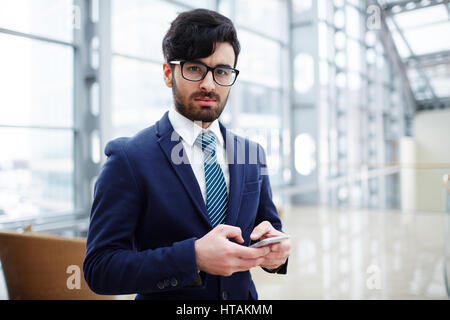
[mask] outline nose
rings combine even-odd
[[[205,76],[205,77],[200,83],[200,89],[203,91],[207,92],[214,91],[216,86],[215,81],[214,83],[213,75],[211,70],[209,70]]]

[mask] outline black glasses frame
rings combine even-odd
[[[226,66],[221,66],[211,67],[199,61],[190,61],[186,60],[182,61],[174,60],[169,62],[171,64],[176,64],[180,65],[182,76],[184,79],[189,81],[196,82],[202,81],[206,76],[209,71],[211,71],[213,78],[213,79],[218,85],[228,87],[228,86],[232,86],[235,82],[238,76],[239,72],[237,69]],[[188,79],[184,76],[183,69],[183,65],[187,62],[189,62],[199,64],[203,66],[207,69],[202,78],[198,80],[194,80]],[[214,71],[219,68],[226,69],[228,69],[235,72],[237,74],[236,75],[232,83],[228,85],[224,85],[219,83],[215,78],[215,74]]]

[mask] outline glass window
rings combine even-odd
[[[316,162],[315,158],[316,150],[316,143],[313,137],[308,133],[303,133],[298,135],[295,139],[295,168],[298,173],[302,175],[306,176],[312,173],[312,172],[316,167]]]
[[[292,4],[295,13],[300,14],[307,11],[311,9],[312,5],[312,0],[294,0]]]
[[[220,0],[218,6],[218,12],[230,18],[233,16],[233,1],[227,0]]]
[[[285,8],[284,1],[276,0],[271,0],[259,1],[256,3],[252,0],[240,0],[235,2],[235,20],[238,26],[244,26],[249,28],[276,38],[278,39],[287,40],[287,24],[283,23],[285,16]],[[266,22],[270,21],[270,23]]]
[[[71,42],[73,38],[73,27],[79,22],[80,14],[79,8],[73,5],[73,0],[2,0],[0,14],[0,27],[26,33],[34,34],[64,41]]]
[[[422,8],[419,10],[414,10],[396,14],[394,18],[397,24],[400,29],[405,30],[420,26],[428,25],[434,23],[438,21],[448,21],[449,18],[445,5],[438,5],[434,6],[431,6],[427,8]]]
[[[112,47],[114,52],[127,55],[149,58],[158,61],[164,61],[162,50],[162,40],[169,28],[171,23],[180,12],[188,10],[185,8],[181,8],[165,1],[155,0],[151,1],[145,0],[114,0],[112,3]]]
[[[426,68],[424,71],[425,74],[430,81],[430,83],[436,96],[440,98],[445,98],[450,97],[450,64],[444,65],[440,65]]]
[[[60,126],[71,127],[73,123],[73,50],[69,47],[18,37],[0,33],[0,71],[0,87],[2,91],[0,98],[0,124],[7,125],[27,125]]]
[[[439,51],[450,50],[450,41],[444,41],[444,39],[448,39],[450,32],[450,22],[445,22],[443,23],[438,23],[427,26],[422,27],[411,30],[406,30],[404,34],[406,39],[412,50],[415,55],[421,55]]]
[[[10,221],[19,218],[29,218],[39,215],[46,215],[74,210],[73,193],[73,171],[74,167],[73,156],[73,132],[69,130],[49,130],[39,129],[5,128],[0,127],[0,175],[0,214],[0,222]]]
[[[362,50],[361,45],[357,42],[352,40],[348,40],[347,44],[348,66],[349,70],[357,72],[361,71],[362,60],[361,62],[362,54]]]
[[[112,61],[112,97],[113,113],[112,122],[115,136],[130,136],[151,125],[156,121],[160,119],[164,112],[168,110],[172,103],[172,96],[171,89],[166,86],[163,80],[162,64],[144,63],[136,60],[119,57],[114,57]]]
[[[409,70],[408,71],[408,77],[411,87],[416,99],[419,100],[427,99],[431,98],[431,95],[424,79],[415,69],[411,69]]]
[[[301,94],[305,94],[313,87],[315,79],[314,59],[310,54],[300,53],[295,57],[294,62],[294,87],[296,91]]]
[[[19,219],[25,219],[65,213],[72,213],[75,207],[74,198],[74,134],[73,123],[74,59],[73,48],[70,44],[66,45],[56,44],[49,41],[32,39],[0,32],[0,151],[0,218],[0,222],[9,222]],[[74,5],[72,0],[6,0],[1,2],[0,17],[0,28],[65,42],[72,42],[74,27],[79,27],[81,15],[80,8]]]
[[[317,7],[318,15],[318,19],[324,21],[331,21],[331,13],[332,11],[330,7],[332,6],[332,3],[328,0],[317,0]]]
[[[192,7],[201,8],[213,9],[214,3],[215,5],[215,0],[178,0],[178,2],[183,3],[184,3],[188,6]]]
[[[281,83],[281,60],[280,62],[281,50],[280,45],[276,42],[243,30],[238,30],[238,35],[241,46],[241,52],[238,59],[238,63],[237,67],[240,71],[239,78],[248,81],[258,83],[272,87],[280,87]]]
[[[346,26],[347,34],[351,37],[358,39],[360,39],[361,35],[362,28],[361,27],[362,23],[361,22],[361,16],[358,10],[351,6],[347,5],[346,8],[346,21],[347,19]]]
[[[345,14],[343,10],[341,9],[337,9],[334,14],[334,25],[338,28],[344,28],[345,26]]]
[[[279,89],[274,89],[261,86],[250,83],[245,82],[241,82],[238,84],[239,88],[239,94],[241,98],[239,103],[243,106],[241,112],[260,114],[277,114],[277,115],[281,112],[280,107],[281,94]]]
[[[360,8],[364,6],[361,2],[361,0],[346,0],[350,3],[357,7],[361,7]]]
[[[392,35],[395,45],[400,56],[400,57],[405,58],[409,57],[411,54],[411,53],[405,42],[401,36],[400,36],[399,32],[396,31],[392,33]]]
[[[359,90],[361,87],[362,79],[361,81],[361,76],[358,74],[353,73],[349,73],[348,77],[348,81],[349,89],[352,90],[356,90],[354,91],[355,93],[358,100],[359,98]]]
[[[329,29],[325,23],[318,22],[318,38],[319,58],[322,59],[327,59],[329,55],[329,51],[328,53],[329,48],[330,38],[329,34]]]

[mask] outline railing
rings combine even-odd
[[[7,217],[2,217],[0,220],[0,230],[13,230],[21,232],[25,230],[27,227],[31,226],[33,232],[46,232],[58,234],[68,232],[73,233],[74,236],[82,236],[87,231],[89,223],[89,215],[85,212],[90,212],[87,210],[74,210],[76,211],[64,212],[54,214],[24,217],[12,219],[8,219]]]
[[[445,237],[446,241],[445,245],[444,268],[444,276],[446,289],[448,297],[450,297],[450,284],[449,280],[450,272],[450,174],[445,174],[443,180],[446,196],[446,208],[447,216],[446,233]]]

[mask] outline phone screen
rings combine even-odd
[[[249,247],[255,248],[265,246],[267,245],[276,243],[289,238],[289,236],[287,235],[282,235],[284,236],[280,236],[267,238],[255,243]]]

